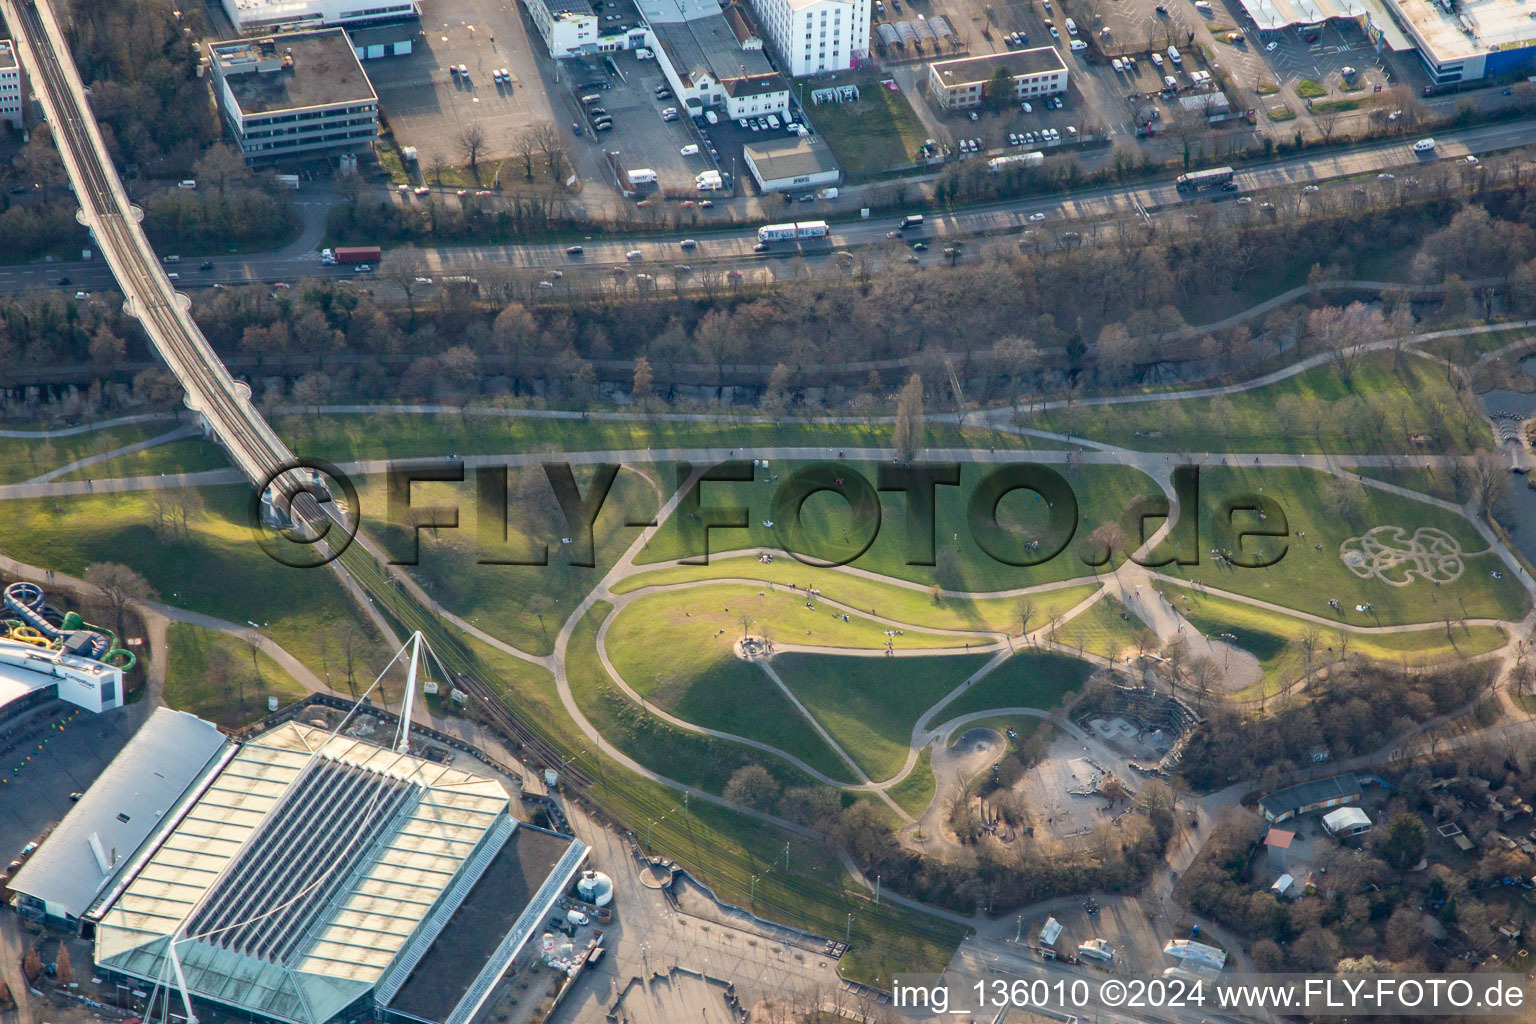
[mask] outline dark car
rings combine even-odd
[[[1157,14],[1164,16],[1168,16],[1168,10],[1166,6],[1162,5],[1157,5],[1156,10]]]
[[[601,106],[594,106],[589,109],[588,113],[594,118],[599,118],[608,114],[605,108]]]
[[[1230,181],[1222,184],[1221,189],[1228,192],[1237,190],[1239,186],[1235,183]]]
[[[581,245],[572,245],[565,250],[567,255],[572,256],[579,256],[583,254],[584,250]]]
[[[61,276],[56,283],[60,286],[66,286],[71,284],[71,278],[67,276]]]
[[[199,270],[204,271],[210,271],[214,269],[214,265],[212,261],[205,261],[200,264]]]
[[[579,136],[583,135],[583,128],[577,123],[571,123],[571,129],[574,135]]]
[[[604,121],[594,125],[594,130],[599,132],[612,130],[613,126],[612,121]]]
[[[769,247],[766,243],[760,242],[753,245],[753,252],[760,253],[768,251]]]
[[[917,252],[927,251],[928,247],[926,243],[920,241],[912,244],[912,249]]]

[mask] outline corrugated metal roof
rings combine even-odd
[[[214,725],[186,713],[160,708],[149,717],[13,879],[9,886],[78,917],[125,865],[225,746],[227,741]],[[105,871],[89,843],[93,834],[111,863]]]

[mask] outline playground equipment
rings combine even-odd
[[[86,623],[77,612],[62,613],[45,602],[43,590],[36,584],[24,581],[11,584],[4,589],[3,601],[6,611],[16,617],[0,620],[0,638],[99,661],[127,671],[136,665],[135,655],[117,645],[115,636],[110,630]]]

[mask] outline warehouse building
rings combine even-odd
[[[840,178],[839,168],[829,148],[820,142],[804,137],[788,137],[748,143],[744,147],[745,162],[762,190],[768,192],[835,184]]]
[[[1058,51],[1050,46],[1032,49],[934,62],[929,65],[929,88],[938,106],[946,111],[980,106],[986,98],[986,91],[998,69],[1005,69],[1012,78],[1014,89],[1012,101],[1019,102],[1066,92],[1068,84],[1068,70]]]
[[[790,97],[788,81],[775,70],[761,49],[744,48],[716,0],[639,0],[640,10],[649,26],[658,62],[674,92],[691,116],[717,109],[732,119],[782,113],[788,109]]]
[[[249,162],[274,161],[317,154],[353,153],[370,149],[378,131],[378,99],[344,30],[332,29],[210,44],[210,57],[219,109],[234,141]]]
[[[362,5],[352,0],[223,0],[222,8],[239,34],[246,35],[340,26],[354,27],[419,16],[419,8],[415,0],[376,0]]]
[[[1352,772],[1341,775],[1299,783],[1267,794],[1259,800],[1259,806],[1266,820],[1274,825],[1313,811],[1330,809],[1359,801],[1361,794],[1360,782]]]
[[[216,768],[234,750],[214,725],[186,713],[160,708],[150,716],[10,882],[20,918],[75,929],[84,911],[113,883],[159,823],[181,803],[197,781]]]
[[[484,1007],[494,986],[579,873],[588,849],[575,839],[529,826],[511,816],[508,792],[495,780],[294,722],[246,742],[195,787],[194,795],[166,817],[111,888],[86,911],[83,930],[94,936],[97,973],[148,992],[156,984],[176,992],[182,977],[194,1006],[252,1021],[309,1024],[379,1020],[408,1024],[469,1024]]]

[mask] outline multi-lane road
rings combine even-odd
[[[184,296],[179,296],[139,226],[139,213],[129,202],[84,95],[84,88],[59,28],[46,2],[0,0],[7,21],[16,31],[19,49],[51,126],[55,140],[81,208],[78,217],[87,226],[126,299],[129,311],[140,320],[154,345],[186,390],[188,405],[200,413],[241,471],[254,482],[264,483],[293,460],[291,454],[250,403],[247,389],[233,380],[192,319]]]
[[[485,266],[510,267],[529,271],[624,266],[638,273],[658,267],[669,273],[679,264],[723,270],[761,270],[787,255],[801,255],[816,264],[833,252],[883,244],[894,222],[889,215],[834,223],[829,240],[800,247],[778,244],[768,253],[754,253],[755,233],[745,228],[725,233],[696,229],[697,249],[680,248],[685,233],[637,238],[580,239],[584,252],[578,259],[565,253],[571,241],[532,245],[440,246],[426,250],[430,274],[472,273]],[[1330,189],[1352,187],[1355,179],[1396,172],[1400,188],[1425,164],[1463,165],[1467,155],[1493,153],[1536,143],[1536,124],[1520,122],[1480,127],[1441,135],[1433,157],[1413,153],[1409,138],[1248,166],[1235,176],[1239,192],[1211,195],[1221,218],[1260,217],[1257,203],[1245,207],[1235,202],[1239,195],[1295,192],[1314,183],[1322,188],[1314,201],[1328,201]],[[1100,188],[1063,195],[995,203],[951,214],[930,215],[924,232],[904,241],[1010,236],[1033,230],[1049,245],[1064,231],[1123,216],[1146,216],[1154,222],[1176,216],[1190,205],[1167,180],[1148,184]],[[295,252],[291,248],[277,252],[210,257],[211,270],[199,270],[201,260],[180,263],[183,289],[317,277],[347,280],[356,276],[351,267],[322,267],[315,252]],[[91,292],[112,287],[116,267],[95,262],[0,267],[0,292],[53,288]],[[817,219],[824,216],[815,203],[783,206],[781,220]],[[939,245],[917,257],[926,264],[943,260]],[[431,202],[457,203],[451,194],[439,193]],[[323,202],[318,193],[308,193],[304,202]],[[643,255],[637,262],[625,258],[636,249]]]

